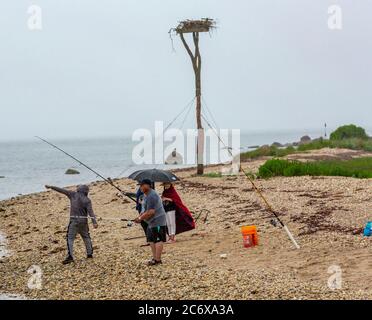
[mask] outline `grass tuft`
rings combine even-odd
[[[211,172],[203,174],[203,177],[214,178],[218,178],[222,177],[222,173],[220,172]]]

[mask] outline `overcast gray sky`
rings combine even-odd
[[[2,0],[0,4],[0,140],[29,138],[35,135],[58,137],[125,135],[140,127],[152,128],[155,120],[171,120],[194,95],[193,75],[190,61],[179,39],[174,37],[174,51],[167,31],[181,19],[207,17],[218,19],[218,28],[210,37],[207,33],[200,38],[203,61],[203,95],[221,128],[239,128],[245,131],[321,128],[325,121],[332,127],[346,123],[356,123],[371,129],[372,75],[372,1],[290,0],[80,0],[48,1]],[[42,7],[43,28],[40,32],[27,29],[27,9],[32,3]],[[343,29],[334,31],[328,29],[328,6],[339,3],[343,11]]]

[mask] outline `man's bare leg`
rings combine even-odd
[[[153,259],[156,260],[156,244],[152,242],[149,243],[152,251]]]
[[[163,242],[159,242],[155,244],[155,260],[157,261],[161,261],[161,257],[163,250]]]

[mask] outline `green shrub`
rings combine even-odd
[[[204,177],[214,178],[218,178],[222,177],[222,173],[220,172],[211,172],[203,174]]]
[[[355,150],[363,150],[368,152],[372,152],[372,138],[365,139],[359,138],[350,138],[352,139],[334,140],[327,140],[323,139],[315,140],[306,144],[299,145],[297,148],[291,146],[286,148],[280,148],[273,146],[264,146],[252,151],[241,153],[240,158],[241,160],[254,159],[262,157],[274,157],[278,158],[286,156],[291,154],[305,152],[326,148],[341,148]]]
[[[308,143],[299,145],[297,149],[298,151],[302,152],[306,151],[322,149],[322,148],[331,147],[331,143],[329,140],[319,139],[318,140],[314,140]]]
[[[364,158],[358,158],[350,160],[335,160],[323,161],[305,162],[275,159],[268,160],[266,163],[259,168],[259,177],[264,178],[268,178],[278,176],[285,176],[289,177],[294,176],[303,176],[307,175],[312,176],[340,176],[362,178],[372,178],[372,158],[368,157]]]
[[[353,139],[339,140],[329,140],[330,144],[329,148],[342,148],[354,150],[357,150],[372,151],[372,140],[371,138],[367,139],[355,138],[351,138]]]
[[[242,160],[259,158],[260,157],[283,157],[285,156],[296,152],[296,148],[290,146],[286,148],[279,148],[275,146],[263,146],[259,148],[258,149],[242,153],[241,152],[240,159]]]
[[[354,138],[363,139],[368,139],[368,135],[366,133],[365,129],[364,129],[353,124],[349,124],[351,125],[346,125],[339,127],[336,131],[332,132],[330,136],[330,140],[342,140]]]

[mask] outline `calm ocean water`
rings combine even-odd
[[[49,184],[61,186],[75,185],[100,180],[95,175],[60,152],[37,139],[29,141],[17,142],[0,142],[0,175],[6,178],[0,178],[0,201],[21,194],[28,194],[44,190],[44,185]],[[91,167],[104,176],[114,178],[123,177],[140,168],[132,164],[132,148],[138,142],[132,142],[130,138],[94,138],[96,139],[50,140]],[[301,136],[307,134],[314,138],[321,136],[321,130],[317,132],[281,132],[247,133],[241,135],[241,145],[243,149],[249,146],[255,145],[270,144],[275,141],[282,143],[298,141]],[[69,168],[75,168],[80,171],[81,175],[65,175],[65,171]]]

